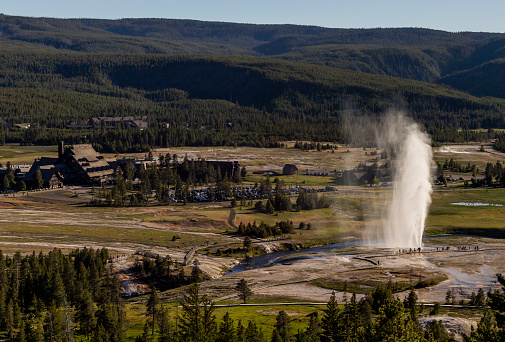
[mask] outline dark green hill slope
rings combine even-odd
[[[488,39],[499,35],[491,33],[452,33],[428,29],[412,28],[372,29],[339,29],[293,25],[260,25],[163,19],[125,19],[117,20],[32,18],[7,16],[1,15],[0,20],[1,38],[6,40],[27,42],[75,51],[91,51],[94,40],[100,41],[108,37],[112,40],[117,40],[121,37],[131,39],[131,44],[142,49],[142,41],[132,38],[142,38],[150,44],[152,40],[156,45],[165,42],[180,42],[224,48],[228,50],[245,51],[251,54],[276,55],[292,51],[307,46],[334,44],[370,44],[382,46],[416,46],[458,44]],[[111,44],[108,52],[130,52],[122,50],[123,46]]]
[[[466,32],[454,33],[420,28],[334,29],[310,26],[284,25],[260,25],[161,19],[127,19],[115,20],[32,18],[0,15],[0,51],[63,52],[129,54],[182,54],[267,56],[370,73],[437,83],[441,77],[471,69],[505,56],[505,38],[504,34]],[[478,85],[480,80],[474,79],[472,84],[451,83],[461,91]],[[488,97],[497,93],[492,92],[481,94]]]
[[[505,98],[505,85],[504,81],[505,69],[505,59],[498,59],[482,64],[472,69],[450,75],[440,79],[440,83],[449,85],[454,88],[461,89],[475,96],[489,96]]]
[[[445,48],[441,47],[428,48],[414,47],[383,47],[356,45],[323,45],[319,46],[307,47],[298,51],[278,56],[279,58],[313,64],[319,64],[333,67],[389,76],[418,80],[428,82],[434,82],[439,79],[444,71],[444,67],[454,58]]]
[[[319,120],[338,119],[344,109],[350,107],[369,114],[378,114],[395,105],[402,105],[421,121],[428,125],[439,122],[448,125],[475,127],[494,125],[503,126],[502,109],[505,101],[480,99],[433,84],[313,65],[277,60],[269,58],[142,55],[96,55],[28,54],[21,57],[16,54],[2,54],[0,58],[0,109],[11,121],[31,119],[41,126],[63,128],[70,121],[81,121],[97,115],[140,115],[144,110],[153,122],[162,121],[176,122],[182,126],[184,121],[177,116],[179,110],[186,111],[196,103],[202,104],[206,101],[217,101],[224,106],[223,113],[228,112],[231,104],[237,108],[234,119],[249,125],[258,124],[240,111],[257,113],[302,123],[309,117]],[[211,113],[206,114],[194,112],[195,127],[206,126],[213,121]]]

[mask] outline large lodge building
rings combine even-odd
[[[58,147],[58,158],[51,158],[45,157],[35,160],[29,171],[25,176],[25,182],[33,187],[37,170],[40,169],[45,188],[53,188],[60,187],[64,184],[100,184],[110,181],[114,176],[115,171],[113,162],[108,162],[89,144],[83,144],[75,145],[65,148],[62,141]]]
[[[117,168],[128,163],[133,163],[134,168],[142,167],[146,168],[148,164],[156,163],[156,160],[136,160],[133,158],[113,159],[107,160],[89,144],[81,144],[65,147],[63,142],[59,142],[57,158],[44,157],[36,159],[29,170],[24,176],[24,180],[29,188],[37,188],[36,174],[38,169],[40,169],[44,188],[57,188],[66,185],[99,185],[113,181]],[[227,173],[231,178],[235,173],[240,172],[240,165],[238,161],[213,161],[207,160],[206,164]]]

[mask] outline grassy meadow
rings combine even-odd
[[[16,144],[9,144],[0,146],[0,161],[4,166],[9,160],[13,164],[33,164],[34,159],[42,157],[57,157],[58,150],[57,146],[20,146]]]

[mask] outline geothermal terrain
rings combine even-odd
[[[502,223],[505,218],[505,189],[465,188],[464,181],[473,175],[452,173],[451,178],[458,179],[445,185],[434,185],[425,225],[421,249],[416,245],[393,248],[386,247],[377,237],[384,233],[384,212],[396,190],[391,186],[338,186],[338,190],[319,193],[332,201],[330,208],[270,215],[257,212],[249,205],[235,207],[233,218],[229,202],[182,204],[128,208],[87,207],[86,203],[91,199],[90,188],[80,187],[2,195],[0,199],[0,249],[6,254],[46,251],[58,248],[68,251],[79,248],[108,248],[116,259],[111,265],[121,278],[124,293],[129,296],[132,316],[142,316],[143,294],[149,291],[148,285],[133,269],[136,258],[143,257],[138,253],[167,256],[180,263],[190,256],[185,271],[188,275],[196,264],[208,280],[201,283],[203,293],[209,294],[217,306],[239,303],[233,286],[241,279],[247,279],[254,293],[252,303],[259,306],[253,311],[272,320],[280,309],[284,309],[303,323],[307,312],[321,309],[334,291],[339,302],[346,301],[354,291],[359,298],[380,284],[391,282],[398,285],[396,296],[403,298],[412,286],[420,284],[417,290],[419,301],[425,304],[420,321],[434,319],[427,314],[434,303],[445,304],[448,291],[454,296],[441,310],[439,317],[454,333],[465,333],[482,317],[482,310],[466,306],[473,292],[499,289],[495,274],[504,272],[501,261],[505,256]],[[288,145],[283,149],[229,148],[172,148],[169,152],[196,157],[238,159],[249,171],[244,183],[253,185],[267,176],[253,172],[268,170],[279,172],[285,163],[295,163],[303,173],[295,176],[272,176],[284,181],[287,187],[299,185],[320,189],[335,184],[332,177],[304,175],[313,171],[353,168],[361,161],[372,162],[374,157],[367,150],[345,146],[334,151],[315,151],[301,152]],[[253,252],[243,249],[243,238],[234,233],[240,222],[264,221],[270,224],[287,219],[292,220],[296,228],[302,222],[311,222],[312,230],[296,229],[287,240],[272,241],[253,238]],[[446,159],[475,164],[482,170],[486,163],[504,162],[505,155],[482,144],[445,146],[433,149],[433,158],[443,163]],[[160,296],[169,306],[181,299],[184,287],[161,292]],[[160,149],[153,154],[168,152]],[[486,151],[479,152],[482,145]]]

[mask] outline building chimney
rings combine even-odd
[[[62,159],[61,158],[63,157],[64,149],[64,142],[62,141],[60,141],[58,145],[58,158]]]

